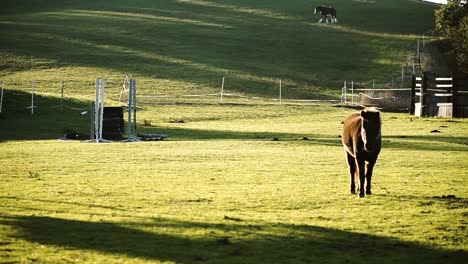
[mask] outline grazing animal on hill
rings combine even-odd
[[[379,111],[369,108],[357,113],[354,113],[345,118],[343,125],[342,142],[345,152],[350,174],[350,190],[352,194],[356,194],[356,187],[355,180],[359,179],[359,197],[363,197],[371,194],[371,184],[373,169],[381,149],[381,115]]]
[[[321,18],[320,19],[318,22],[319,23],[323,22],[324,18],[327,24],[330,18],[331,23],[335,23],[339,22],[337,20],[336,9],[332,7],[317,6],[314,10],[314,14],[318,13],[316,12],[320,13]]]

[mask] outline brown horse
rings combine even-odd
[[[359,197],[363,197],[371,194],[371,182],[373,169],[381,149],[381,117],[380,112],[374,109],[366,109],[358,113],[354,113],[345,118],[343,128],[342,141],[345,151],[350,174],[350,189],[352,194],[356,194],[356,188],[355,179],[359,178]],[[365,182],[366,183],[365,192],[364,191]]]

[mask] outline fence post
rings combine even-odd
[[[455,73],[453,74],[452,75],[452,117],[461,117],[459,116],[458,101],[458,86],[457,77]]]
[[[412,74],[411,84],[410,101],[410,105],[409,110],[410,108],[410,115],[414,115],[415,113],[415,104],[416,86],[416,78],[415,74]]]
[[[31,115],[35,114],[34,113],[34,100],[35,86],[35,82],[33,79],[32,83],[32,87],[31,100]]]
[[[4,81],[2,81],[1,93],[0,100],[0,113],[2,113],[3,96],[4,92]]]
[[[99,130],[100,140],[104,139],[103,138],[103,124],[104,112],[105,96],[106,80],[104,79],[102,80],[101,81],[101,85],[100,90],[101,88],[100,94],[101,98],[100,99],[100,121]]]
[[[419,61],[420,57],[420,41],[418,38],[417,45],[417,58]]]
[[[282,82],[280,78],[279,83],[279,103],[281,106],[282,102]]]
[[[224,102],[223,101],[223,99],[224,87],[225,77],[223,77],[222,80],[222,82],[220,94],[220,103]]]
[[[342,107],[344,103],[345,105],[346,103],[346,96],[347,98],[346,91],[347,87],[346,86],[346,81],[344,81],[344,86],[342,88],[341,103]]]
[[[137,140],[137,116],[136,118],[137,110],[137,104],[136,97],[137,83],[135,79],[133,81],[133,106],[134,104],[133,111],[133,120],[134,124],[133,131],[134,133],[133,138],[136,142]]]
[[[64,82],[62,79],[61,86],[61,112],[63,112],[63,108],[64,92]]]
[[[133,135],[132,131],[133,127],[133,98],[134,100],[133,93],[133,79],[131,79],[129,80],[128,103],[128,114],[127,133],[127,137],[129,141],[132,139],[132,135]]]
[[[423,72],[422,74],[421,93],[420,99],[421,107],[421,117],[427,116],[427,105],[426,107],[427,101],[427,91],[428,79],[427,81],[428,76],[427,72]]]
[[[95,127],[96,129],[95,119],[95,115],[94,111],[96,110],[95,106],[95,102],[92,102],[91,106],[90,117],[90,140],[93,141],[95,140],[96,133]]]
[[[94,113],[95,117],[94,118],[95,125],[94,126],[94,132],[95,136],[94,138],[96,142],[99,142],[102,138],[99,133],[100,129],[100,106],[101,98],[100,89],[101,79],[96,79],[95,84],[96,93],[95,96],[95,101],[94,108],[95,106]]]

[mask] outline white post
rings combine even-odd
[[[351,94],[352,98],[352,104],[354,104],[354,81],[352,81],[351,88],[352,96]]]
[[[136,117],[137,109],[136,94],[137,84],[135,78],[133,81],[133,116],[133,124],[134,122],[133,129],[133,140],[136,141],[137,141],[137,130],[136,132],[137,126],[137,121]]]
[[[223,76],[222,81],[220,96],[220,103],[224,102],[223,101],[223,96],[224,88],[225,76],[224,78]]]
[[[91,119],[90,126],[90,141],[94,141],[95,139],[96,134],[95,131],[96,131],[95,124],[95,114],[92,112],[94,112],[96,108],[95,107],[95,102],[92,102],[91,106],[91,110],[90,119]]]
[[[137,135],[137,129],[136,114],[137,110],[136,103],[136,80],[130,78],[129,83],[129,95],[128,114],[127,135],[127,140],[123,141],[126,142],[138,142]]]
[[[347,85],[345,80],[344,93],[344,102],[346,105],[347,101]]]
[[[372,89],[375,89],[375,80],[372,80]]]
[[[422,46],[424,49],[425,45],[425,34],[423,34],[422,39]]]
[[[341,102],[342,106],[345,102],[346,104],[346,81],[344,81],[344,84],[342,88]]]
[[[4,88],[4,81],[2,81],[1,95],[0,98],[0,113],[2,113],[2,104],[3,100]]]
[[[417,73],[415,71],[415,67],[414,58],[412,61],[413,74]]]
[[[61,112],[63,112],[63,108],[64,92],[64,82],[62,79],[61,86]]]
[[[34,113],[34,100],[35,86],[35,82],[33,79],[32,83],[32,87],[31,102],[31,115],[35,114]]]
[[[280,78],[279,83],[279,103],[281,106],[282,102],[282,81]]]
[[[100,140],[102,140],[103,122],[104,105],[105,99],[105,94],[106,80],[104,79],[105,80],[101,80],[101,86],[102,92],[101,90],[100,107],[100,129],[99,133],[100,137]]]
[[[95,82],[96,95],[95,100],[92,104],[92,108],[94,113],[91,116],[91,131],[92,129],[91,137],[89,142],[94,142],[98,143],[103,142],[110,142],[103,139],[103,123],[105,100],[105,96],[106,80],[96,79]]]
[[[128,116],[127,133],[128,141],[130,141],[132,136],[132,129],[133,125],[132,125],[133,99],[133,87],[132,89],[133,83],[133,79],[130,79],[129,84],[129,90],[128,109]]]
[[[100,123],[99,120],[100,114],[99,116],[100,102],[99,104],[100,98],[100,79],[96,79],[95,84],[96,94],[94,108],[94,123],[95,121],[94,130],[95,137],[96,142],[99,142],[100,138],[99,133],[100,129],[99,127]]]

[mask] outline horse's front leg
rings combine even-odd
[[[374,166],[376,162],[376,159],[371,159],[366,165],[366,170],[365,174],[366,182],[366,194],[368,195],[372,194],[371,189],[371,185],[373,170]]]
[[[356,162],[354,157],[346,151],[344,152],[346,152],[348,167],[349,167],[350,185],[350,190],[351,194],[356,194],[356,187],[355,183],[356,171]]]
[[[359,179],[359,197],[365,197],[365,163],[364,159],[357,157],[356,156],[357,173],[358,171]]]

